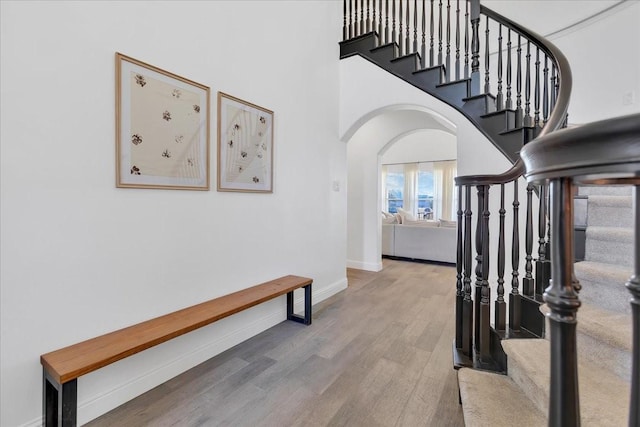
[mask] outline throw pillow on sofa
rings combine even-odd
[[[403,224],[405,220],[410,221],[417,221],[417,219],[412,213],[401,208],[397,208],[398,213],[401,215],[403,222]]]
[[[453,221],[441,219],[439,219],[440,225],[442,227],[456,228],[457,226],[457,221]]]

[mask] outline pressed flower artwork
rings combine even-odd
[[[175,188],[209,190],[209,88],[168,72],[120,54],[116,54],[117,97],[118,158],[117,187]]]
[[[218,92],[218,191],[273,192],[273,122],[274,112],[223,93]]]

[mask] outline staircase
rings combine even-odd
[[[467,426],[535,426],[622,425],[640,425],[640,212],[632,213],[632,201],[640,205],[640,115],[623,117],[563,130],[567,124],[567,110],[572,83],[570,67],[564,55],[551,42],[472,0],[405,1],[399,0],[345,0],[341,58],[358,55],[462,112],[514,165],[502,174],[456,177],[458,208],[457,217],[456,334],[453,344],[453,363],[458,372],[461,402]],[[596,185],[580,188],[580,197],[587,197],[585,260],[573,265],[573,198],[575,185]],[[490,195],[500,198],[498,230],[490,230]],[[489,250],[497,241],[497,280],[489,277]],[[521,208],[526,219],[524,229],[518,228]],[[510,237],[512,250],[508,260],[504,246]],[[512,230],[505,230],[506,216],[512,216]],[[525,195],[520,188],[524,176],[528,182]],[[504,278],[509,260],[511,280]],[[625,189],[600,185],[628,185]],[[522,246],[526,254],[523,261],[519,255]]]
[[[577,341],[579,360],[578,367],[582,424],[597,426],[619,426],[627,424],[631,370],[631,332],[630,295],[624,284],[632,274],[633,213],[631,187],[580,187],[580,194],[588,197],[586,254],[585,260],[575,264],[575,273],[582,287],[579,295],[582,303],[578,313]],[[549,401],[549,372],[550,344],[548,339],[503,340],[502,345],[508,360],[508,375],[504,376],[467,368],[460,369],[458,375],[460,391],[466,425],[512,426],[517,424],[525,426],[546,426]],[[545,315],[550,311],[546,305],[540,308]],[[506,401],[513,412],[503,407]]]
[[[519,159],[519,152],[523,145],[537,137],[548,120],[557,100],[560,86],[560,67],[556,56],[548,46],[539,42],[539,36],[474,1],[430,1],[430,11],[423,0],[421,8],[417,1],[403,1],[367,2],[356,0],[355,5],[350,1],[344,1],[344,15],[343,40],[340,44],[340,59],[358,55],[457,109],[476,125],[501,152],[514,163]],[[480,43],[480,31],[486,35]],[[490,91],[493,86],[498,91],[494,94]],[[417,16],[421,16],[421,27]]]

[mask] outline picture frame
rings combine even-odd
[[[210,189],[210,88],[204,85],[122,54],[116,53],[116,187],[126,188],[180,189],[206,191]]]
[[[274,111],[264,108],[222,92],[218,92],[217,115],[218,157],[217,178],[217,191],[272,193],[273,189]]]

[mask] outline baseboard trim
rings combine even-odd
[[[126,402],[140,395],[209,359],[281,322],[286,320],[286,312],[279,310],[275,310],[243,326],[216,340],[205,344],[144,374],[78,403],[78,425],[84,424],[104,414]],[[338,293],[347,288],[347,278],[345,277],[332,284],[319,289],[313,289],[312,298],[314,305]],[[18,427],[39,427],[43,425],[42,417],[38,417]],[[294,300],[294,306],[296,310],[304,310],[304,296],[302,292],[300,296]]]
[[[383,265],[381,261],[377,263],[363,262],[361,261],[347,260],[346,264],[348,268],[350,268],[375,272],[379,272],[383,269]]]

